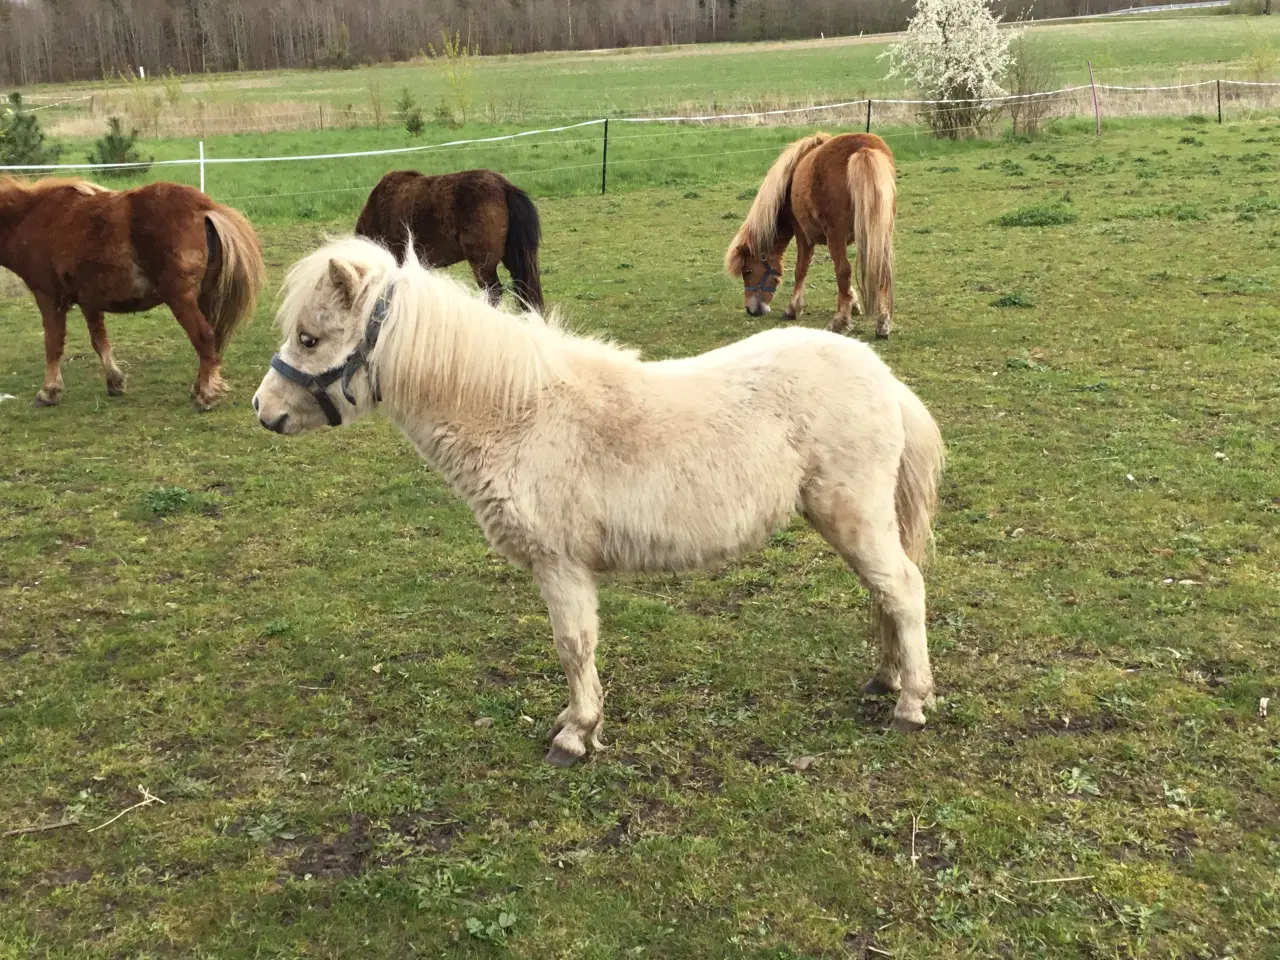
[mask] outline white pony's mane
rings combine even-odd
[[[278,319],[286,336],[292,335],[322,286],[330,288],[329,261],[348,263],[363,279],[352,313],[362,334],[380,295],[394,284],[381,334],[371,358],[385,402],[405,413],[421,412],[436,405],[458,410],[496,410],[510,415],[535,403],[544,386],[580,376],[586,363],[637,363],[637,354],[596,338],[576,335],[564,329],[557,314],[546,316],[531,311],[517,316],[491,306],[483,296],[443,273],[420,265],[408,243],[403,266],[387,248],[362,237],[346,237],[331,241],[293,265],[285,279]]]

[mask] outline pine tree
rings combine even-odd
[[[144,173],[148,170],[153,158],[143,161],[135,145],[140,132],[135,129],[126,134],[123,129],[121,119],[113,115],[108,121],[109,128],[106,134],[95,143],[94,151],[87,156],[87,162],[94,164],[145,164],[141,166],[105,169],[100,172],[106,176],[127,176]]]
[[[35,165],[56,163],[61,153],[61,147],[47,142],[36,115],[25,110],[20,93],[14,92],[9,95],[8,104],[0,118],[0,165]]]

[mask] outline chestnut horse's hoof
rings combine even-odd
[[[562,746],[553,743],[545,756],[545,761],[559,768],[568,768],[572,766],[585,755],[585,752],[576,754]]]
[[[218,404],[219,400],[229,392],[230,384],[218,375],[208,381],[203,387],[197,382],[192,388],[191,395],[195,409],[199,412],[209,412]]]
[[[123,396],[125,392],[125,379],[123,376],[117,379],[111,379],[107,381],[106,386],[108,396],[113,397]]]
[[[51,407],[58,404],[60,399],[61,391],[49,392],[41,390],[36,396],[32,402],[32,407],[39,408]]]
[[[899,688],[890,685],[877,676],[872,678],[863,685],[861,689],[863,694],[875,696],[885,695],[898,692]]]
[[[838,333],[842,333],[849,327],[849,317],[843,315],[837,314],[831,321],[828,328],[831,332]]]

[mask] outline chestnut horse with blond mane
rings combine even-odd
[[[38,406],[56,405],[63,391],[61,367],[68,309],[77,304],[82,310],[112,397],[124,393],[125,377],[113,360],[103,314],[134,313],[167,303],[199,355],[199,372],[191,393],[196,409],[210,410],[227,388],[220,374],[221,354],[239,324],[251,316],[265,273],[258,240],[248,221],[236,211],[216,203],[195,188],[173,183],[156,183],[118,192],[78,179],[47,179],[29,183],[12,178],[0,178],[0,265],[16,273],[33,293],[43,318],[46,359],[45,381],[34,402]]]
[[[726,252],[725,269],[730,276],[743,279],[745,308],[752,317],[766,314],[782,276],[782,259],[793,237],[798,245],[793,295],[783,316],[795,320],[804,309],[804,285],[816,245],[827,244],[834,264],[838,288],[838,304],[829,329],[841,333],[848,325],[852,314],[863,312],[875,320],[877,338],[889,336],[893,303],[893,236],[896,211],[895,169],[892,153],[883,139],[871,134],[833,135],[818,133],[791,144],[772,165],[760,187],[746,219]],[[857,285],[861,290],[861,302],[851,283],[853,275],[846,248],[851,241],[855,246],[858,264]]]

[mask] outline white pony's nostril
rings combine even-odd
[[[255,412],[258,412],[260,409],[260,401],[259,396],[255,395],[252,400],[252,405]]]

